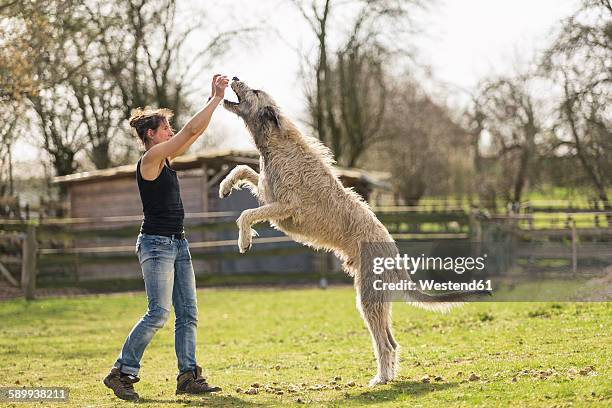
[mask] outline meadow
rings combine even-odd
[[[609,303],[471,303],[444,316],[396,303],[393,311],[395,335],[402,347],[401,369],[397,381],[373,388],[366,385],[376,369],[369,335],[355,308],[353,288],[346,286],[335,286],[324,290],[311,288],[257,289],[205,289],[198,292],[200,315],[198,331],[198,358],[211,383],[224,387],[221,393],[203,397],[175,396],[176,362],[173,345],[173,317],[157,334],[145,353],[140,374],[141,380],[135,387],[142,399],[136,404],[148,407],[212,406],[381,406],[463,407],[482,406],[607,406],[611,405],[612,307]],[[35,406],[82,407],[124,407],[132,404],[118,400],[101,382],[113,363],[128,332],[147,307],[144,292],[64,298],[48,298],[35,301],[11,300],[0,303],[0,386],[60,386],[70,388],[69,403],[39,404]],[[5,406],[23,407],[27,405],[7,402]]]

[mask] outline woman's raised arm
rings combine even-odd
[[[152,146],[145,154],[147,163],[160,163],[169,157],[174,158],[183,152],[202,134],[209,124],[213,113],[216,108],[223,99],[225,88],[228,86],[229,80],[226,76],[214,76],[214,92],[212,97],[205,106],[190,119],[176,135],[169,140]]]

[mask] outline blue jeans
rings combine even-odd
[[[140,362],[145,349],[158,329],[162,327],[169,318],[171,303],[175,308],[175,349],[178,362],[179,373],[196,370],[195,348],[196,350],[197,305],[195,277],[187,240],[177,238],[139,233],[136,244],[136,253],[141,264],[148,304],[148,310],[141,320],[137,322],[127,337],[120,354],[114,365],[123,373],[137,375],[140,368]]]

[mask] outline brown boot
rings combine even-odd
[[[131,401],[139,399],[139,395],[134,390],[133,384],[140,380],[138,377],[120,372],[119,368],[112,368],[111,372],[105,377],[103,381],[106,386],[111,389],[118,398]]]
[[[202,377],[202,368],[197,365],[195,371],[191,371],[180,374],[177,378],[177,387],[176,394],[200,394],[221,391],[221,387],[211,386],[207,383],[206,379]]]

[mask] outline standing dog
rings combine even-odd
[[[399,346],[393,336],[391,328],[391,307],[381,292],[372,290],[374,280],[381,279],[390,283],[411,279],[405,270],[396,270],[380,275],[374,275],[371,269],[373,257],[394,257],[399,253],[391,236],[366,203],[355,192],[342,186],[332,167],[333,161],[329,150],[315,138],[302,135],[291,121],[281,113],[275,102],[263,91],[252,89],[234,77],[231,87],[238,97],[238,103],[224,100],[224,107],[244,120],[260,154],[260,173],[245,165],[236,166],[220,184],[220,197],[227,197],[233,189],[246,184],[262,205],[242,212],[237,221],[239,232],[238,246],[242,254],[251,248],[253,224],[266,221],[296,241],[315,248],[333,251],[343,262],[343,269],[353,277],[357,296],[357,306],[371,334],[377,363],[377,374],[370,380],[370,385],[383,384],[395,377],[398,366]],[[405,291],[402,300],[433,310],[445,310],[471,297],[482,295],[485,291],[464,292],[432,296],[416,291]]]

